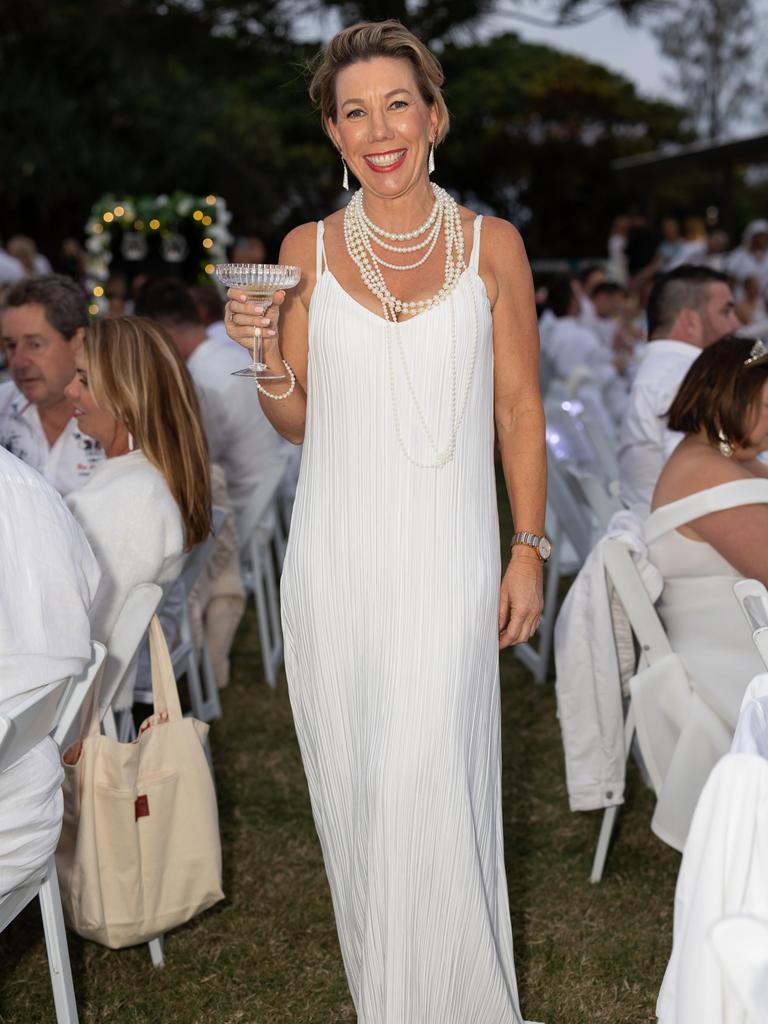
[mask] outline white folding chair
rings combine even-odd
[[[571,460],[581,468],[594,472],[608,488],[618,480],[618,462],[615,438],[601,421],[598,411],[592,408],[590,398],[585,394],[583,398],[569,397],[562,399],[551,399],[544,402],[547,425],[556,429],[566,438],[571,448]]]
[[[605,532],[613,515],[623,508],[621,501],[605,484],[602,478],[593,472],[579,468],[571,463],[565,463],[563,469],[572,488],[582,503],[586,505],[591,513],[600,532]]]
[[[92,643],[90,661],[80,676],[56,682],[39,689],[25,701],[0,718],[0,773],[9,768],[49,734],[67,733],[72,716],[77,717],[82,702],[91,690],[105,656],[105,648],[100,644]],[[77,1024],[78,1016],[54,855],[48,862],[43,875],[32,878],[0,899],[0,931],[4,930],[35,897],[39,897],[57,1024]]]
[[[537,683],[542,683],[547,675],[551,654],[560,580],[578,571],[595,542],[597,531],[585,505],[577,502],[567,482],[562,465],[550,444],[551,435],[548,430],[548,463],[547,534],[552,543],[552,556],[545,568],[544,604],[536,646],[529,641],[514,646],[515,656],[529,669]]]
[[[121,736],[118,732],[118,727],[112,705],[129,669],[133,664],[143,637],[162,597],[162,587],[153,583],[144,583],[136,586],[130,591],[119,614],[107,643],[108,650],[99,694],[100,718],[105,734],[121,740],[128,739],[126,721],[131,718],[130,711],[125,715],[121,715]]]
[[[744,579],[734,584],[734,593],[752,631],[753,640],[764,663],[768,669],[768,591],[762,583],[754,579]]]
[[[603,547],[603,557],[606,575],[617,594],[627,616],[639,649],[638,669],[656,664],[673,653],[664,628],[652,603],[628,549],[619,539],[607,539]],[[602,878],[611,838],[619,812],[619,805],[605,808],[589,881],[596,884]],[[635,735],[635,716],[630,698],[625,707],[624,740],[625,757],[628,761]]]
[[[222,716],[218,689],[211,661],[205,631],[199,656],[193,637],[188,602],[189,596],[205,566],[215,543],[217,535],[229,514],[226,509],[214,505],[212,511],[213,529],[211,534],[191,551],[186,559],[178,580],[158,609],[158,614],[162,621],[164,602],[168,600],[179,603],[178,618],[178,639],[171,647],[170,654],[176,680],[186,675],[190,702],[189,714],[201,721],[209,723]],[[143,703],[152,703],[152,690],[135,689],[134,700]]]
[[[242,519],[243,525],[241,559],[245,589],[253,593],[257,615],[263,668],[268,685],[274,689],[283,657],[283,644],[279,600],[279,572],[285,552],[286,541],[277,504],[277,498],[285,470],[285,465],[275,465],[261,480]]]

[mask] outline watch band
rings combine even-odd
[[[511,542],[511,547],[520,544],[532,547],[541,561],[546,562],[549,558],[551,554],[551,544],[545,536],[541,536],[530,531],[518,531],[513,536]]]

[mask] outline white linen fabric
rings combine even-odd
[[[102,576],[90,616],[92,638],[107,645],[122,606],[130,590],[139,583],[170,584],[178,575],[183,564],[185,536],[180,511],[163,476],[148,460],[139,449],[124,455],[104,460],[96,469],[87,485],[67,497],[67,503],[84,530],[101,567]],[[135,672],[129,672],[114,704],[116,710],[131,706]]]
[[[0,447],[0,492],[3,498],[0,519],[0,713],[11,710],[38,688],[82,671],[90,658],[90,634],[88,611],[99,584],[99,568],[84,535],[58,494],[34,470]],[[0,897],[43,870],[58,842],[62,813],[61,785],[63,774],[57,748],[48,737],[0,775]]]
[[[37,407],[27,400],[12,381],[0,382],[0,445],[39,472],[60,494],[65,495],[83,486],[104,458],[103,450],[97,442],[80,431],[73,417],[51,447],[43,429]]]
[[[247,538],[243,536],[243,515],[255,490],[263,476],[276,464],[283,465],[287,463],[291,446],[275,431],[261,408],[255,383],[249,379],[231,376],[233,372],[245,368],[251,361],[246,350],[229,340],[209,337],[197,347],[187,361],[187,366],[199,390],[211,460],[221,465],[226,475],[227,486],[237,522],[241,545]]]
[[[308,407],[304,451],[282,583],[286,669],[299,742],[331,890],[342,954],[359,1024],[516,1024],[520,1022],[504,861],[501,813],[497,613],[500,568],[494,462],[492,318],[486,292],[478,271],[480,217],[468,266],[448,301],[394,327],[350,297],[324,265],[322,221],[318,226],[318,276],[310,307]],[[403,376],[406,362],[428,426],[441,443],[450,431],[451,321],[455,316],[458,401],[469,387],[454,460],[442,469],[416,468],[398,445],[388,366],[389,352],[402,437],[409,453],[422,462],[434,460]],[[477,323],[477,350],[473,375],[473,323]]]
[[[551,322],[546,332],[546,343],[544,350],[558,378],[566,380],[579,368],[586,367],[604,383],[616,376],[616,372],[611,363],[611,357],[594,331],[574,317],[560,317]]]
[[[633,381],[620,433],[619,460],[620,497],[627,507],[634,508],[641,517],[646,517],[649,512],[654,489],[664,464],[682,438],[682,434],[668,430],[666,423],[666,415],[688,370],[701,351],[698,347],[676,340],[654,340],[648,343]]]
[[[673,948],[658,998],[656,1011],[660,1024],[755,1024],[727,983],[710,937],[713,926],[727,916],[746,914],[768,920],[768,761],[755,755],[728,753],[715,766],[701,794],[686,842],[675,897]]]
[[[631,511],[620,511],[611,518],[606,534],[591,552],[567,594],[555,623],[554,642],[558,715],[563,743],[569,804],[571,811],[588,811],[624,803],[626,753],[624,739],[623,685],[634,670],[634,648],[630,625],[618,597],[607,588],[602,549],[606,540],[617,539],[626,545],[632,555],[651,600],[655,600],[662,588],[661,575],[648,563],[641,522]]]
[[[0,248],[0,285],[12,284],[24,278],[26,275],[23,265],[14,257],[7,253],[4,249]]]
[[[26,697],[33,689],[80,672],[90,660],[90,634],[88,611],[96,593],[101,572],[83,532],[56,492],[37,472],[0,447],[0,493],[3,497],[0,518],[0,713]]]
[[[761,292],[768,288],[768,252],[757,254],[744,247],[739,247],[729,254],[726,261],[727,272],[736,279],[737,283],[741,284],[749,278],[756,278],[760,284]]]
[[[731,752],[756,754],[768,759],[768,673],[761,673],[751,681],[745,693],[731,747]]]
[[[677,528],[706,514],[742,505],[768,502],[768,479],[749,479],[721,484],[658,508],[646,520],[645,531],[649,557],[664,578],[664,588],[657,607],[672,646],[685,668],[691,687],[691,697],[679,722],[680,736],[659,795],[651,827],[658,836],[678,850],[683,847],[695,805],[708,776],[718,759],[728,752],[745,691],[751,678],[764,668],[733,592],[733,583],[742,577],[711,545],[685,537]]]

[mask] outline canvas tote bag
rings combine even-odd
[[[166,641],[157,617],[153,617],[149,630],[154,714],[143,722],[137,740],[126,744],[100,734],[96,693],[84,735],[64,753],[64,820],[56,858],[64,910],[69,925],[82,936],[114,949],[145,942],[186,921],[223,898],[221,886],[221,857],[215,789],[203,747],[209,726],[197,720],[183,717]]]

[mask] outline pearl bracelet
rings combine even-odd
[[[277,395],[267,391],[259,382],[256,378],[256,385],[258,390],[267,397],[272,400],[278,401],[287,399],[295,390],[296,382],[296,376],[293,370],[287,362],[283,359],[282,361],[285,368],[288,372],[291,382],[289,389],[284,394]]]

